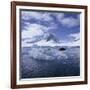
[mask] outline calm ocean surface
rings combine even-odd
[[[51,48],[46,50],[46,48],[42,49],[44,48],[40,47],[42,48],[38,51],[39,48],[34,48],[32,51],[32,48],[29,48],[25,47],[21,49],[21,57],[20,64],[21,62],[20,68],[20,72],[21,70],[20,75],[22,76],[20,76],[22,79],[27,78],[37,78],[52,77],[57,77],[72,76],[79,76],[80,74],[80,49],[79,47],[69,48],[68,48],[64,51],[59,51],[58,48],[53,48],[55,49]],[[57,52],[59,53],[56,53]],[[62,56],[59,56],[60,55]]]

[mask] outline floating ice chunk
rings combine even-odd
[[[68,58],[66,54],[66,53],[63,52],[58,50],[59,49],[52,48],[48,47],[50,48],[46,47],[42,48],[44,47],[38,47],[36,48],[32,48],[29,52],[29,56],[34,59],[39,60],[56,60],[67,59]]]

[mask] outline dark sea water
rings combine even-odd
[[[27,78],[37,78],[52,77],[58,77],[73,76],[79,76],[80,74],[80,48],[78,47],[74,47],[68,48],[67,47],[65,51],[59,51],[59,50],[56,46],[55,48],[49,47],[37,47],[29,48],[25,47],[21,49],[21,57],[20,64],[21,62],[20,69],[20,76],[22,79]]]

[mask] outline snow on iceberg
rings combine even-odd
[[[33,43],[22,42],[22,47],[32,47],[33,45],[42,46],[49,46],[53,47],[58,46],[70,46],[75,47],[76,46],[80,46],[80,40],[71,42],[64,42],[56,43],[51,40],[48,42],[45,40],[40,40],[40,41]]]
[[[76,40],[69,42],[67,42],[63,41],[65,42],[60,42],[60,40],[59,40],[55,37],[56,36],[50,33],[51,34],[47,33],[44,33],[46,34],[42,37],[43,36],[38,37],[34,37],[33,41],[32,39],[27,39],[29,40],[22,41],[22,47],[32,47],[33,45],[42,46],[49,46],[53,47],[58,46],[71,46],[75,47],[76,46],[80,46],[80,41],[79,37],[78,40]]]
[[[29,55],[32,59],[41,60],[58,60],[67,59],[68,58],[66,54],[64,52],[60,52],[59,50],[53,48],[49,48],[45,47],[47,48],[40,47],[42,48],[38,47],[40,48],[33,48],[29,51]]]

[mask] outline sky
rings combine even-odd
[[[29,39],[35,36],[43,36],[45,32],[48,32],[54,34],[59,40],[64,41],[71,41],[74,37],[74,39],[78,39],[80,36],[80,13],[62,12],[56,12],[52,11],[54,12],[46,11],[38,11],[32,10],[34,11],[30,10],[21,10],[20,13],[21,17],[20,15],[20,26],[22,34],[21,33],[21,38],[24,39]]]

